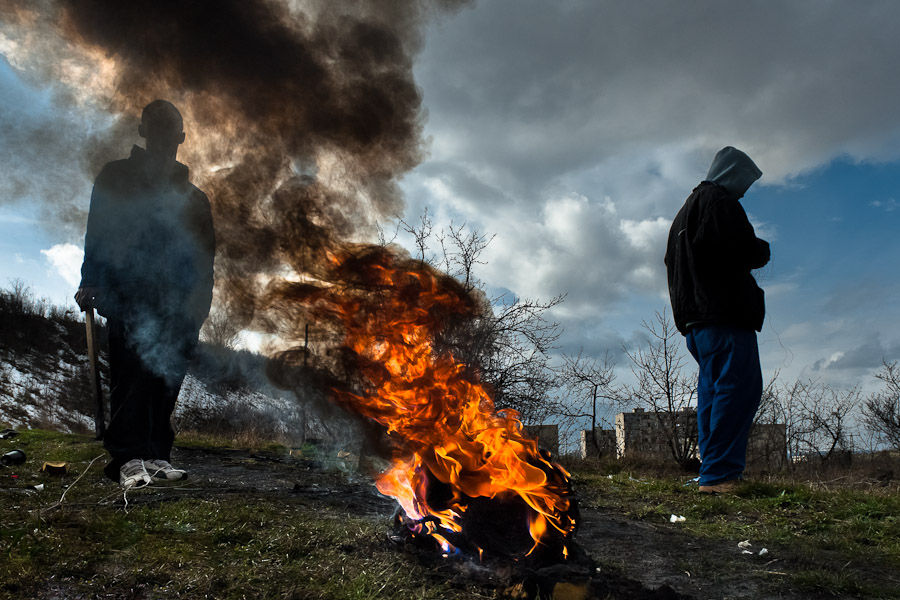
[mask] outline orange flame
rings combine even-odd
[[[529,555],[551,534],[565,539],[574,531],[575,523],[569,512],[568,472],[541,456],[535,441],[526,437],[516,411],[496,409],[492,398],[473,372],[451,355],[434,351],[434,336],[445,316],[471,314],[471,297],[453,280],[416,261],[400,260],[384,251],[365,261],[353,261],[354,276],[371,290],[364,298],[332,289],[329,293],[346,331],[344,345],[358,355],[367,390],[360,394],[334,389],[335,401],[382,425],[394,439],[399,439],[403,450],[388,470],[376,478],[378,491],[397,499],[410,521],[429,520],[418,532],[431,535],[447,549],[449,533],[461,531],[467,500],[478,497],[499,498],[518,496],[531,510],[529,530],[534,543]],[[430,507],[426,499],[430,476],[449,487],[452,497],[445,507]],[[335,269],[352,268],[334,256]]]

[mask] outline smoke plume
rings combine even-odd
[[[55,121],[36,139],[21,131],[20,143],[28,146],[27,156],[61,163],[46,170],[55,175],[39,185],[18,179],[4,181],[4,187],[41,196],[61,221],[83,224],[86,215],[87,199],[71,197],[73,165],[90,181],[106,161],[125,156],[134,141],[141,108],[156,98],[167,98],[183,112],[187,137],[178,158],[191,168],[191,179],[211,197],[217,237],[216,304],[227,311],[236,328],[256,327],[289,339],[292,332],[278,331],[280,321],[264,298],[270,281],[315,279],[330,252],[345,242],[370,239],[375,221],[402,212],[403,202],[397,180],[422,159],[423,107],[413,76],[413,58],[423,45],[423,23],[437,12],[454,9],[460,3],[452,0],[309,0],[135,0],[0,0],[0,49],[27,80],[51,87]],[[101,127],[77,129],[63,123],[85,113],[108,115]]]

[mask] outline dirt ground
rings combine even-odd
[[[608,511],[581,508],[582,521],[576,540],[591,567],[591,597],[603,598],[662,599],[697,598],[733,599],[808,598],[787,588],[779,579],[788,570],[802,564],[802,557],[789,557],[773,551],[764,556],[745,554],[734,540],[697,540],[679,530],[677,524],[645,522]],[[283,455],[271,455],[238,450],[204,450],[177,448],[172,459],[192,472],[189,489],[161,490],[155,493],[178,495],[238,496],[249,493],[270,495],[273,501],[284,501],[291,498],[318,503],[351,513],[384,520],[386,545],[396,503],[379,495],[369,479],[358,474],[348,464],[346,469]],[[471,569],[455,566],[438,557],[431,558],[411,555],[411,559],[431,565],[435,577],[456,577],[471,573]],[[152,496],[136,495],[132,502],[156,501]]]

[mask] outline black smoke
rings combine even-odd
[[[123,157],[138,139],[135,132],[141,108],[158,97],[174,102],[186,117],[187,141],[178,157],[192,168],[192,180],[211,196],[218,243],[216,304],[227,312],[235,328],[254,327],[278,330],[278,320],[265,312],[265,291],[272,278],[315,278],[330,250],[347,241],[371,239],[374,222],[402,213],[403,201],[397,180],[422,161],[424,113],[421,94],[413,79],[413,59],[422,46],[426,20],[465,2],[442,0],[299,1],[283,0],[0,0],[0,16],[6,36],[17,41],[16,60],[28,78],[53,87],[56,104],[70,118],[86,107],[110,114],[112,125],[77,139],[67,139],[64,126],[28,142],[37,155],[43,149],[55,160],[78,164],[90,181],[106,161]],[[78,222],[84,218],[88,198],[66,198],[65,180],[57,180],[50,189],[38,190],[47,202],[64,197],[56,218]],[[110,73],[94,90],[84,72]],[[72,63],[81,67],[80,79],[70,73]],[[16,189],[28,189],[29,182],[16,179]],[[292,331],[272,331],[289,339]],[[65,138],[64,151],[55,150]]]

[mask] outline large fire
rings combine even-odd
[[[494,501],[499,515],[523,505],[532,542],[527,554],[553,547],[550,553],[564,559],[569,552],[567,545],[576,526],[567,471],[543,457],[535,441],[526,437],[516,411],[498,409],[473,370],[435,347],[435,336],[452,320],[474,315],[472,297],[456,281],[417,261],[402,258],[387,249],[376,247],[352,256],[332,256],[335,281],[354,281],[355,292],[342,284],[319,289],[313,302],[319,314],[339,319],[345,332],[344,343],[362,380],[362,390],[334,390],[334,401],[381,425],[395,444],[390,467],[376,478],[378,491],[398,499],[414,536],[431,536],[447,551],[452,551],[460,539],[469,539],[468,546],[482,551],[465,533],[466,513],[477,499]]]
[[[397,498],[416,533],[443,540],[445,548],[462,543],[484,549],[466,529],[485,529],[494,513],[524,515],[531,554],[546,548],[564,556],[575,525],[566,472],[543,457],[512,410],[498,410],[475,372],[435,342],[442,331],[478,314],[468,293],[451,278],[385,249],[325,251],[341,245],[335,240],[370,239],[375,221],[402,212],[401,177],[422,161],[425,111],[413,75],[413,60],[423,43],[423,25],[430,15],[462,6],[466,0],[289,1],[199,0],[184,2],[85,0],[1,0],[0,5],[0,50],[16,67],[51,86],[53,99],[73,112],[63,112],[56,135],[40,129],[27,138],[41,165],[52,161],[63,174],[48,195],[73,214],[66,218],[80,227],[84,222],[86,198],[73,205],[73,180],[59,165],[85,166],[91,180],[104,162],[121,156],[135,140],[134,120],[144,105],[158,97],[173,101],[185,115],[188,140],[179,157],[192,167],[192,179],[211,196],[216,228],[216,303],[235,330],[256,328],[287,340],[297,331],[297,313],[343,335],[341,357],[352,363],[341,383],[341,369],[321,368],[322,380],[335,380],[334,401],[382,426],[394,443],[393,466],[378,478],[378,489]],[[70,137],[78,113],[113,116],[96,131],[85,125],[77,153]],[[263,283],[288,274],[297,276],[276,286],[275,297],[266,296]]]

